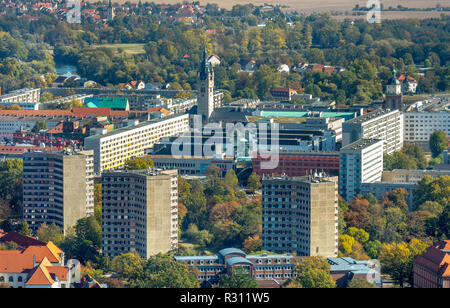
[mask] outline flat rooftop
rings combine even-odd
[[[363,149],[367,147],[371,146],[381,141],[380,139],[360,139],[356,141],[341,148],[341,150],[356,150]]]
[[[387,114],[394,112],[396,110],[394,110],[377,109],[373,111],[364,115],[352,119],[347,121],[346,123],[360,123],[368,121]]]
[[[302,118],[311,117],[313,116],[309,115],[309,111],[262,111],[261,114],[262,117],[291,117]],[[343,118],[347,120],[353,119],[354,115],[354,112],[333,112],[329,111],[331,112],[320,112],[320,117],[325,118]]]
[[[96,135],[87,137],[86,139],[99,139],[111,136],[125,132],[143,127],[156,123],[161,122],[172,119],[174,118],[183,116],[185,114],[173,114],[175,115],[171,115],[161,118],[159,118],[139,123],[138,125],[134,125],[128,126],[122,128],[116,129],[106,134],[100,135]]]

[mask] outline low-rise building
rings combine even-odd
[[[0,243],[15,243],[18,249],[0,251],[0,282],[8,283],[11,288],[69,288],[80,280],[80,264],[78,260],[69,260],[66,264],[64,260],[64,253],[55,245],[51,242],[45,243],[30,237],[27,237],[15,232],[4,233],[0,232]]]
[[[450,288],[450,240],[445,240],[427,248],[425,252],[414,260],[413,265],[413,288]]]
[[[182,263],[197,272],[197,279],[201,282],[202,286],[210,286],[218,282],[220,274],[232,274],[234,269],[240,267],[245,269],[249,274],[253,278],[257,281],[260,286],[267,287],[280,287],[287,280],[296,276],[295,271],[295,265],[303,258],[287,254],[268,254],[248,255],[241,250],[236,248],[226,248],[219,251],[219,255],[207,256],[175,256],[174,259],[178,262]]]

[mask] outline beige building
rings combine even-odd
[[[450,175],[450,170],[417,170],[399,169],[395,169],[391,171],[382,171],[382,182],[403,183],[418,183],[425,175],[429,175],[434,178],[447,175]]]
[[[96,135],[85,138],[84,143],[85,149],[94,150],[94,168],[96,172],[101,172],[111,170],[120,169],[124,167],[126,161],[132,158],[146,155],[148,149],[165,137],[176,136],[181,134],[189,129],[189,114],[178,114],[158,119],[156,119],[114,130],[108,133],[101,135]]]
[[[164,253],[176,249],[178,245],[178,170],[168,170],[164,171],[158,169],[154,170],[122,171],[102,172],[102,251],[112,257],[125,253],[134,252],[138,253],[141,257],[146,258],[159,253]]]
[[[64,232],[70,227],[74,226],[78,220],[94,213],[94,188],[93,155],[92,150],[72,153],[57,152],[37,152],[27,153],[23,155],[23,216],[31,228],[35,232],[44,223],[48,225],[55,223]]]
[[[320,255],[326,257],[336,257],[338,253],[338,208],[337,177],[302,176],[298,177],[263,178],[262,185],[262,205],[263,209],[262,220],[263,250],[279,253],[295,253],[299,256],[309,256]]]

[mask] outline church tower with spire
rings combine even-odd
[[[114,9],[112,5],[112,1],[110,0],[109,1],[109,3],[107,11],[107,22],[109,22],[113,21],[113,20],[115,16],[115,14]]]
[[[396,76],[396,72],[394,68],[393,73],[393,77],[391,78],[386,86],[385,99],[385,109],[387,109],[396,110],[394,109],[402,110],[402,85]]]
[[[204,54],[197,77],[198,96],[197,99],[197,114],[202,116],[202,122],[207,123],[214,109],[214,73],[212,65],[208,61],[207,51],[205,47]]]

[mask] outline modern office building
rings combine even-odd
[[[155,168],[162,169],[178,169],[181,175],[193,175],[200,176],[204,175],[210,166],[218,167],[221,171],[224,176],[228,170],[236,170],[236,162],[233,158],[207,157],[195,157],[177,158],[170,155],[149,155],[153,162]]]
[[[295,253],[299,256],[309,256],[320,255],[326,257],[336,257],[338,253],[338,208],[337,177],[322,177],[316,176],[267,178],[263,177],[262,182],[262,249],[277,253]]]
[[[143,156],[147,154],[149,148],[153,147],[153,145],[161,140],[161,138],[179,135],[189,129],[189,114],[179,115],[179,114],[165,117],[160,119],[156,119],[121,128],[102,135],[96,135],[85,138],[84,143],[85,149],[94,150],[94,168],[96,172],[118,169],[124,167],[126,161],[134,157]]]
[[[134,252],[138,253],[141,257],[146,258],[159,253],[164,253],[176,249],[178,245],[178,170],[168,170],[164,171],[156,169],[154,170],[122,171],[102,172],[102,251],[112,257],[125,253]]]
[[[383,166],[383,141],[378,139],[362,139],[345,146],[340,151],[339,190],[339,194],[348,202],[352,201],[356,194],[360,193],[362,183],[370,183],[380,181],[382,176]]]
[[[403,114],[404,120],[404,141],[413,142],[428,142],[431,135],[436,131],[440,130],[444,131],[448,135],[450,135],[450,112],[424,112],[407,112]]]
[[[94,186],[93,155],[92,150],[72,153],[64,152],[32,152],[23,154],[23,217],[35,233],[42,223],[49,225],[55,223],[64,232],[70,227],[74,226],[78,220],[94,213]]]
[[[403,116],[399,110],[391,110],[377,109],[377,110],[347,121],[342,124],[343,137],[342,138],[342,145],[345,146],[350,144],[360,139],[378,139],[383,140],[384,146],[384,153],[389,154],[402,149],[403,145]]]

